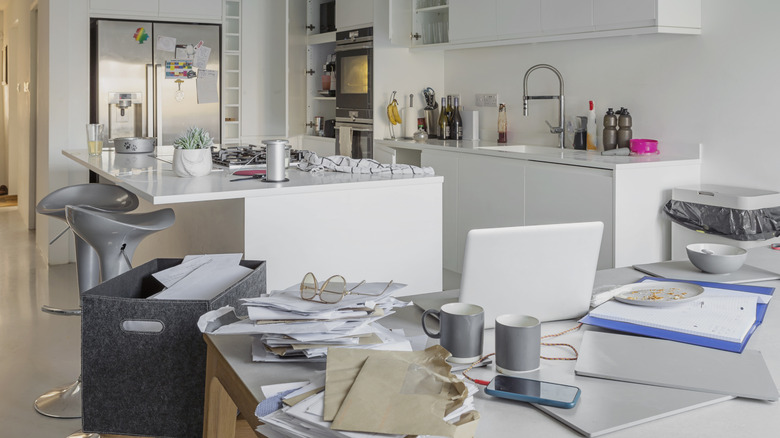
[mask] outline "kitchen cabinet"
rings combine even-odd
[[[629,2],[622,0],[593,0],[594,10],[594,26],[597,31],[606,30],[652,27],[667,29],[671,32],[684,33],[690,32],[701,28],[701,0],[633,0]]]
[[[458,239],[458,161],[458,155],[447,152],[435,151],[423,151],[420,155],[420,165],[433,167],[437,176],[443,176],[442,199],[443,268],[455,272],[461,272],[462,258],[462,249]]]
[[[443,194],[443,240],[444,268],[454,272],[461,272],[466,235],[469,229],[477,228],[592,221],[604,222],[604,231],[598,266],[604,268],[625,266],[669,260],[671,253],[671,225],[661,208],[670,198],[673,187],[699,184],[701,175],[700,145],[677,145],[675,153],[649,157],[609,157],[569,149],[559,152],[554,148],[539,152],[510,152],[492,149],[484,149],[479,146],[496,146],[495,142],[467,141],[444,145],[435,139],[424,145],[406,141],[390,141],[376,140],[375,144],[395,149],[397,163],[405,163],[415,154],[421,154],[420,165],[433,167],[437,175],[444,177]]]
[[[391,40],[393,44],[414,48],[427,47],[445,49],[531,43],[654,33],[701,34],[701,0],[488,0],[480,2],[465,0],[450,0],[449,5],[430,6],[422,0],[426,7],[419,7],[421,0],[410,4],[408,0],[390,0],[391,10]],[[447,38],[435,40],[444,29],[448,33]],[[405,14],[412,17],[411,21],[402,18]],[[411,34],[411,41],[406,37]]]
[[[335,24],[338,31],[348,30],[372,26],[374,10],[373,0],[337,0],[335,6]]]
[[[525,37],[537,35],[541,34],[541,0],[497,0],[496,17],[496,33],[498,39]]]
[[[335,138],[329,138],[319,137],[315,129],[314,119],[318,116],[326,120],[335,119],[335,110],[336,106],[335,91],[323,90],[323,84],[322,77],[325,73],[326,65],[335,52],[336,32],[320,33],[319,19],[320,5],[326,0],[307,0],[307,19],[308,29],[306,37],[306,68],[304,73],[306,77],[305,98],[305,126],[294,128],[293,133],[301,131],[305,134],[301,139],[301,148],[316,148],[321,151],[329,149],[328,155],[335,154]]]
[[[113,17],[134,19],[139,18],[153,19],[158,18],[164,18],[171,21],[189,21],[206,22],[221,21],[223,5],[221,1],[209,0],[136,0],[132,1],[120,0],[89,0],[89,7],[90,17]]]
[[[159,0],[159,17],[173,19],[184,16],[195,19],[222,19],[222,9],[223,5],[218,1],[208,0]]]
[[[222,31],[223,44],[222,59],[222,132],[221,141],[223,145],[234,145],[240,143],[241,123],[241,88],[242,82],[241,69],[241,0],[224,0],[225,14]]]
[[[407,47],[418,47],[442,45],[449,42],[450,23],[449,14],[449,6],[446,0],[389,0],[389,31],[391,43],[396,46]]]
[[[477,2],[466,0],[450,0],[449,15],[450,42],[464,42],[494,39],[496,35],[497,23],[497,0],[485,0]]]
[[[525,166],[525,225],[551,224],[558,223],[600,221],[604,223],[604,228],[598,264],[600,269],[614,266],[613,175],[612,171],[607,170],[529,161]]]
[[[593,31],[593,0],[546,0],[541,2],[541,28],[542,34],[550,34],[555,35]]]
[[[517,226],[525,225],[525,162],[521,160],[506,160],[494,157],[463,154],[457,158],[457,202],[455,213],[457,224],[456,242],[457,272],[462,272],[462,265],[466,237],[470,229]]]

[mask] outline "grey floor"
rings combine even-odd
[[[75,308],[78,304],[75,264],[47,267],[34,244],[34,232],[27,230],[23,225],[16,207],[2,207],[0,211],[0,380],[3,386],[0,390],[0,437],[54,438],[66,437],[80,428],[80,419],[53,419],[38,414],[33,407],[34,400],[41,394],[53,388],[76,380],[80,371],[80,320],[76,317],[54,316],[42,313],[40,309],[43,304]]]

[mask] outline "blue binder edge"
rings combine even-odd
[[[619,331],[686,343],[701,346],[739,353],[743,351],[750,338],[757,328],[763,321],[769,304],[758,303],[756,311],[756,321],[746,335],[742,343],[732,342],[678,332],[670,330],[661,329],[630,323],[610,320],[594,317],[588,314],[579,321],[586,324]],[[766,295],[773,295],[775,288],[771,287],[750,285],[734,284],[669,279],[645,276],[639,282],[647,280],[659,281],[692,283],[707,287],[755,293]]]

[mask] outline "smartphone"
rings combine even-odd
[[[514,400],[540,404],[569,409],[574,407],[579,399],[581,391],[578,387],[567,385],[524,378],[498,375],[489,384],[485,390],[486,393],[493,396]]]

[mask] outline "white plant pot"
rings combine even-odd
[[[208,175],[211,171],[212,167],[212,156],[210,148],[200,149],[183,149],[175,148],[173,158],[173,169],[176,174],[181,177],[191,177]]]

